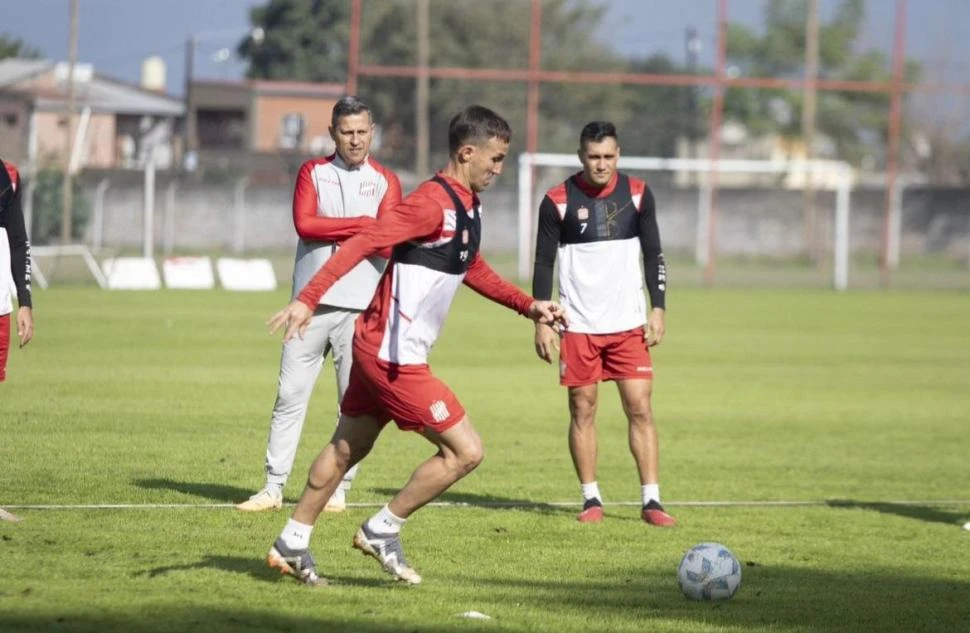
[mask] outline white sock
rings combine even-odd
[[[284,528],[280,536],[286,546],[292,550],[303,550],[308,548],[311,534],[313,530],[313,526],[300,523],[292,519],[290,519]]]
[[[406,521],[406,519],[398,517],[390,511],[388,505],[385,505],[380,511],[368,520],[367,527],[371,532],[379,534],[398,534]]]
[[[660,503],[660,499],[659,484],[654,483],[654,484],[641,485],[642,503],[643,505],[647,505],[651,499],[654,500],[658,503]]]
[[[282,496],[282,493],[284,484],[275,482],[267,482],[265,488],[271,495],[276,496]]]
[[[594,481],[589,483],[581,483],[581,489],[584,501],[595,499],[602,500],[598,486],[598,482]]]

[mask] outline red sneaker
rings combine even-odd
[[[597,499],[591,499],[584,502],[583,511],[577,516],[577,520],[582,523],[597,523],[602,521],[603,517],[603,511],[601,502]]]
[[[676,525],[676,520],[664,510],[664,509],[656,500],[650,500],[647,505],[643,506],[641,513],[642,520],[648,524],[660,527],[672,527]]]

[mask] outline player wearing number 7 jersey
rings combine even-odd
[[[543,300],[552,297],[554,263],[559,255],[559,298],[571,321],[561,340],[560,383],[567,387],[570,414],[569,445],[585,503],[578,521],[592,523],[603,520],[602,502],[597,481],[597,443],[595,423],[599,381],[615,380],[629,427],[629,445],[639,473],[642,502],[641,517],[648,525],[671,526],[676,522],[661,506],[658,479],[659,446],[651,408],[653,368],[648,348],[660,343],[664,334],[666,274],[652,192],[643,181],[616,171],[620,150],[614,124],[595,120],[582,129],[578,154],[583,169],[547,193],[540,205],[532,295]],[[536,350],[539,357],[550,363],[560,343],[559,334],[545,324],[536,324]],[[647,312],[644,294],[644,278],[652,309]]]

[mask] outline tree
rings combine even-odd
[[[243,41],[238,52],[250,61],[249,77],[319,81],[344,81],[346,77],[350,3],[345,0],[273,0],[251,12],[252,24],[264,28],[265,40],[257,46]],[[496,3],[473,0],[434,1],[430,17],[430,65],[436,67],[494,68],[525,69],[529,55],[530,3],[524,0],[502,2],[500,15],[496,11]],[[581,126],[591,118],[610,118],[620,125],[637,117],[662,111],[660,97],[645,108],[643,98],[625,87],[544,83],[541,90],[540,147],[546,151],[574,151]],[[605,7],[590,0],[543,0],[542,65],[543,69],[618,71],[629,69],[631,63],[591,36],[603,19]],[[430,113],[433,160],[440,163],[447,149],[447,122],[461,108],[477,101],[507,116],[514,131],[513,152],[524,151],[527,87],[524,82],[436,79],[431,81]],[[361,33],[361,63],[381,65],[414,65],[417,58],[415,4],[412,0],[385,0],[363,2]],[[395,161],[406,162],[412,158],[415,82],[413,78],[360,77],[360,94],[373,106],[384,128],[384,148],[393,152]],[[631,133],[623,148],[626,153],[643,153],[647,148],[672,146],[671,127],[637,124],[646,131]],[[673,66],[668,60],[656,58],[639,63],[644,69]],[[646,138],[655,130],[664,140]]]
[[[9,58],[27,58],[34,59],[42,57],[41,51],[27,44],[21,40],[6,35],[0,34],[0,59]]]
[[[728,27],[727,62],[744,75],[764,77],[797,77],[803,70],[805,40],[806,0],[767,0],[765,7],[765,28],[760,35],[744,25],[732,24]],[[834,141],[837,157],[858,164],[868,157],[879,163],[884,162],[889,113],[889,95],[884,93],[826,91],[818,93],[817,128]],[[829,22],[819,24],[819,79],[887,82],[891,80],[890,64],[885,54],[877,50],[857,51],[857,41],[865,15],[865,0],[842,0]],[[731,88],[725,94],[725,116],[743,122],[753,134],[775,133],[792,137],[800,136],[801,91]],[[919,74],[919,65],[910,61],[906,67],[906,81],[915,81]]]

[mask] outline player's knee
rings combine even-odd
[[[463,477],[471,472],[481,464],[485,457],[483,445],[479,442],[465,448],[460,452],[455,455],[455,467],[458,472],[459,477]]]
[[[636,426],[652,426],[654,423],[652,411],[649,405],[643,406],[636,406],[627,410],[627,417],[630,424]]]

